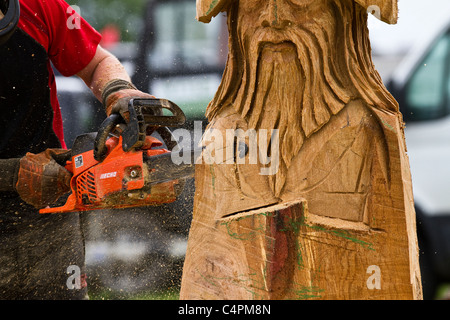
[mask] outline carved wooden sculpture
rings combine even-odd
[[[206,22],[223,10],[227,12],[229,33],[229,56],[221,84],[207,111],[210,123],[203,139],[205,148],[202,162],[196,166],[196,191],[193,217],[183,274],[181,299],[418,299],[422,297],[411,180],[404,138],[402,118],[397,103],[386,89],[372,63],[367,26],[367,11],[371,12],[387,23],[397,23],[397,0],[197,0],[197,19]]]

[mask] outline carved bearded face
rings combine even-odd
[[[353,99],[362,99],[367,105],[383,109],[396,110],[398,106],[390,94],[386,91],[378,74],[373,68],[367,29],[367,15],[362,7],[356,7],[352,0],[235,0],[228,10],[228,21],[230,36],[230,52],[222,83],[215,97],[208,107],[207,114],[212,119],[223,107],[232,106],[247,122],[250,129],[279,129],[281,163],[279,173],[270,179],[275,194],[279,194],[292,160],[301,149],[303,142],[328,123],[331,117],[339,112]]]
[[[330,85],[325,73],[330,71],[333,81],[338,77],[324,55],[333,57],[338,49],[335,45],[335,28],[325,25],[335,21],[330,0],[295,0],[291,1],[239,0],[237,20],[237,40],[243,56],[244,85],[239,92],[237,101],[242,101],[241,111],[249,120],[250,127],[267,126],[272,129],[275,121],[283,123],[283,117],[289,117],[291,122],[297,122],[297,128],[302,127],[302,135],[307,137],[328,121],[330,115],[340,110],[345,102],[349,100],[349,94],[344,90],[337,88],[338,84],[334,83],[335,89]],[[286,110],[276,117],[269,109]],[[274,116],[261,115],[268,112]]]

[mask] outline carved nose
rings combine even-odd
[[[278,29],[282,29],[292,24],[292,18],[289,12],[289,6],[285,0],[268,0],[268,7],[264,16],[262,23],[262,27],[270,27]]]

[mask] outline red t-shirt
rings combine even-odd
[[[50,98],[54,114],[53,121],[53,129],[60,141],[62,146],[66,147],[64,140],[62,119],[59,102],[58,103],[55,78],[50,61],[51,61],[61,74],[65,76],[71,76],[76,74],[89,64],[94,56],[101,38],[100,34],[81,17],[63,0],[20,0],[20,19],[17,26],[37,41],[47,52],[49,59],[48,63]]]

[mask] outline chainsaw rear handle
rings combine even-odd
[[[171,150],[174,146],[171,140],[171,131],[166,127],[179,126],[185,124],[186,118],[182,110],[174,103],[165,99],[155,99],[131,99],[128,106],[129,116],[129,120],[127,124],[120,114],[112,114],[104,120],[99,129],[94,144],[94,159],[100,162],[106,157],[108,150],[106,144],[109,135],[118,124],[124,123],[126,126],[122,133],[122,149],[126,152],[134,148],[139,148],[144,144],[147,133],[147,128],[152,127],[158,131],[166,144]],[[163,109],[168,109],[172,114],[171,116],[163,115]]]

